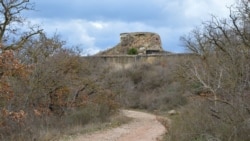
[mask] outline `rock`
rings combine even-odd
[[[171,110],[169,111],[168,112],[169,115],[175,115],[179,113],[175,110]]]
[[[148,32],[131,32],[129,33],[121,33],[120,36],[120,43],[114,47],[110,49],[99,54],[100,55],[127,55],[129,49],[134,48],[139,52],[137,53],[141,55],[148,54],[158,54],[164,52],[163,50],[160,36],[156,33]]]

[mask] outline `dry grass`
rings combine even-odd
[[[169,118],[162,116],[157,115],[156,117],[157,121],[158,121],[164,126],[166,130],[166,134],[167,134],[171,126],[171,122]]]
[[[250,130],[249,122],[246,121],[249,119],[249,114],[245,113],[244,115],[245,119],[242,121],[240,116],[226,105],[222,104],[218,104],[218,115],[210,110],[214,103],[205,100],[197,99],[193,99],[189,104],[181,108],[180,114],[170,118],[172,119],[171,126],[168,133],[165,137],[164,141],[211,141],[209,140],[222,141],[227,140],[229,141],[250,140],[249,132]]]
[[[102,130],[106,130],[110,128],[114,128],[123,125],[121,124],[125,124],[131,121],[131,118],[129,118],[120,113],[118,113],[114,115],[106,122],[91,123],[86,125],[87,126],[76,126],[72,127],[65,133],[59,138],[60,140],[65,141],[71,140],[75,138],[80,135],[97,131]]]

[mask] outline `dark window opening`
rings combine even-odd
[[[159,54],[160,51],[158,50],[146,50],[146,54]]]

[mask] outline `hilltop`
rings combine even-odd
[[[102,52],[96,55],[127,55],[130,49],[135,49],[138,55],[153,54],[163,54],[168,53],[170,52],[165,52],[162,47],[161,39],[159,35],[159,34],[151,32],[132,32],[128,33],[121,33],[120,36],[120,43],[119,43],[115,46],[112,48]]]

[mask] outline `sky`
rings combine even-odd
[[[52,35],[56,33],[60,35],[62,39],[66,41],[68,46],[78,46],[82,49],[84,54],[92,55],[100,51],[103,51],[113,47],[119,43],[120,39],[120,33],[127,32],[153,32],[158,33],[161,37],[163,49],[175,53],[179,53],[186,52],[180,41],[180,36],[187,34],[196,27],[201,25],[202,21],[206,21],[210,19],[212,14],[222,18],[228,16],[229,12],[228,7],[234,3],[234,0],[36,0],[30,1],[35,3],[35,11],[31,11],[27,15],[28,20],[41,26],[47,34]]]

